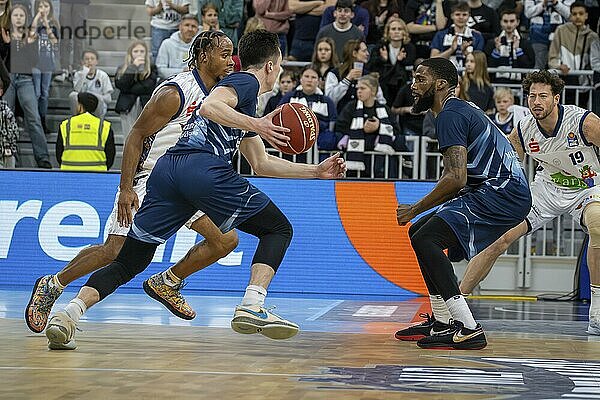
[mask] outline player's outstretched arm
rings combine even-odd
[[[120,188],[120,193],[118,201],[118,222],[123,226],[129,226],[133,220],[132,212],[131,211],[132,207],[137,210],[139,206],[139,201],[136,194],[133,189],[133,180],[143,147],[144,139],[152,135],[164,127],[177,112],[179,110],[180,102],[179,91],[173,86],[167,85],[157,91],[148,102],[132,128],[125,142],[121,169]]]
[[[583,132],[587,142],[592,144],[596,146],[600,146],[600,119],[595,113],[589,113],[585,119],[583,125]]]
[[[289,132],[288,128],[278,126],[272,123],[272,118],[278,109],[260,118],[256,118],[246,115],[235,110],[238,102],[238,98],[234,88],[222,86],[216,88],[206,97],[201,106],[199,111],[200,115],[221,125],[257,133],[266,140],[275,145],[282,146],[286,146],[289,139],[284,133]]]
[[[338,152],[317,165],[310,164],[295,163],[267,154],[263,142],[259,137],[255,136],[242,139],[240,146],[240,152],[248,161],[256,174],[263,176],[289,178],[306,178],[331,179],[342,178],[346,171],[346,165],[344,160]]]
[[[397,210],[397,218],[398,224],[402,226],[406,224],[416,216],[455,197],[458,192],[466,185],[467,179],[467,148],[457,145],[448,147],[443,153],[443,161],[444,169],[442,175],[433,190],[414,205],[400,204]]]

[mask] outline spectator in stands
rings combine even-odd
[[[88,8],[90,4],[90,0],[60,0],[59,7],[59,24],[61,28],[60,45],[60,62],[62,71],[57,80],[62,81],[72,74],[78,67],[78,58],[84,49],[85,42],[87,38],[86,23],[88,16]]]
[[[394,147],[396,138],[400,133],[398,125],[394,118],[391,118],[391,110],[385,105],[380,103],[375,99],[378,91],[378,77],[376,73],[359,77],[357,87],[357,98],[347,103],[338,116],[334,130],[344,136],[339,146],[346,148],[346,163],[348,170],[363,171],[367,170],[364,151],[375,151],[390,155],[396,151]]]
[[[590,51],[591,45],[599,40],[598,34],[592,30],[586,23],[588,18],[587,6],[582,1],[577,1],[570,5],[571,15],[571,21],[558,27],[555,32],[549,49],[548,62],[549,67],[555,69],[559,69],[563,75],[567,75],[571,70],[588,70],[592,69],[590,62]],[[566,84],[575,85],[588,85],[592,82],[587,76],[566,76],[562,78]],[[565,98],[566,104],[574,104],[574,99],[573,92],[567,91]]]
[[[173,33],[177,32],[179,24],[182,20],[182,16],[189,13],[189,8],[190,0],[146,0],[145,3],[147,12],[151,17],[150,26],[151,24],[151,49],[153,60],[157,60],[158,51],[163,41],[171,37]]]
[[[335,5],[335,0],[316,0],[312,1],[294,0],[289,0],[289,5],[290,9],[296,16],[294,27],[294,33],[291,47],[289,53],[288,59],[292,60],[307,61],[311,59],[314,49],[315,41],[320,25],[321,17],[327,7]]]
[[[354,1],[354,16],[352,19],[352,24],[358,27],[366,38],[369,33],[369,29],[370,25],[369,20],[370,20],[369,13],[365,8],[361,6],[356,4],[356,1]],[[335,18],[334,17],[335,6],[330,6],[325,9],[322,16],[319,29],[334,22]]]
[[[465,100],[470,101],[476,105],[489,115],[493,113],[494,107],[494,91],[491,85],[489,75],[487,69],[487,56],[481,51],[474,51],[466,57],[465,69],[461,81],[460,98]]]
[[[292,91],[296,86],[296,79],[293,72],[289,70],[284,69],[279,77],[279,89],[276,94],[269,98],[264,110],[263,115],[265,115],[273,111],[280,103],[282,97]]]
[[[93,49],[86,49],[82,55],[82,69],[74,74],[74,91],[70,93],[71,114],[76,114],[77,110],[77,94],[83,92],[88,92],[94,94],[98,99],[98,109],[90,111],[96,116],[102,118],[106,114],[108,106],[111,100],[111,95],[113,91],[113,87],[110,78],[106,72],[97,68],[98,60],[99,60],[97,51]]]
[[[241,25],[243,16],[244,6],[244,2],[239,0],[198,0],[197,10],[202,10],[203,6],[208,2],[214,3],[218,10],[218,17],[220,30],[224,32],[232,41],[234,48],[237,48],[238,36],[238,29]]]
[[[188,69],[187,63],[184,61],[187,57],[192,41],[198,32],[199,25],[196,16],[189,14],[185,14],[182,18],[179,24],[179,30],[173,34],[161,44],[156,61],[156,65],[158,69],[158,75],[161,80]]]
[[[414,99],[412,95],[412,91],[409,85],[403,85],[398,91],[391,108],[392,112],[398,115],[402,131],[404,136],[423,136],[423,125],[425,112],[414,113],[413,111]],[[422,58],[414,60],[413,69],[413,73],[423,60]],[[413,151],[413,142],[407,142],[408,151]]]
[[[293,15],[289,8],[288,0],[253,0],[253,6],[257,16],[263,23],[267,31],[278,34],[282,55],[286,56],[287,44],[287,34],[290,27],[288,19]]]
[[[324,91],[325,83],[325,79],[328,73],[339,66],[339,60],[335,51],[334,50],[335,45],[332,39],[328,37],[323,37],[317,41],[312,58],[312,63],[317,69],[319,77],[319,88]]]
[[[279,104],[290,103],[302,103],[311,109],[316,115],[319,121],[319,134],[317,138],[317,146],[319,150],[331,151],[337,149],[338,138],[335,134],[333,130],[337,115],[335,105],[329,97],[325,96],[318,86],[319,80],[318,67],[311,65],[307,65],[302,70],[300,77],[300,85],[295,89],[284,95]]]
[[[321,28],[317,35],[316,40],[318,40],[323,37],[330,37],[335,44],[335,50],[338,57],[342,59],[344,46],[349,40],[364,40],[364,35],[357,27],[353,25],[351,21],[354,14],[353,9],[354,7],[353,0],[337,0],[334,13],[334,22]]]
[[[482,35],[478,32],[473,30],[467,26],[470,14],[470,9],[467,3],[458,3],[452,7],[451,15],[452,25],[448,28],[440,31],[436,33],[431,43],[431,57],[442,57],[450,60],[458,67],[464,67],[466,56],[474,50],[483,50],[485,42]]]
[[[98,108],[98,97],[90,93],[83,92],[77,94],[77,114],[63,121],[60,126],[60,131],[56,143],[56,158],[61,170],[82,171],[106,171],[112,166],[115,156],[115,149],[114,134],[110,123],[91,114]]]
[[[507,137],[516,126],[521,119],[530,113],[528,108],[514,104],[514,94],[508,87],[498,87],[494,93],[494,99],[496,112],[493,116],[492,120]]]
[[[201,11],[202,31],[220,31],[218,16],[218,9],[215,4],[209,2],[203,5]]]
[[[9,15],[10,21],[10,31],[3,31],[2,35],[4,44],[2,57],[9,67],[11,83],[4,95],[4,99],[14,112],[17,98],[24,114],[26,131],[29,135],[32,145],[35,160],[38,167],[48,169],[52,168],[49,158],[47,143],[42,127],[38,109],[38,103],[34,88],[32,76],[32,67],[37,64],[38,51],[35,42],[35,38],[27,27],[28,16],[26,7],[18,4],[11,8]]]
[[[380,85],[387,104],[391,104],[394,100],[399,89],[407,83],[408,77],[406,66],[412,66],[416,57],[416,48],[410,41],[410,35],[408,34],[405,22],[401,19],[396,17],[391,17],[386,24],[383,35],[383,41],[378,47],[373,50],[367,69],[372,72],[377,72],[380,77]]]
[[[391,17],[402,18],[404,17],[405,4],[403,0],[369,0],[361,2],[361,6],[367,9],[369,14],[369,31],[365,41],[369,44],[379,44],[384,35],[384,29]]]
[[[501,29],[497,12],[493,9],[483,4],[481,0],[468,0],[467,4],[469,5],[470,11],[470,17],[468,23],[468,27],[482,34],[484,40],[488,40],[494,38],[500,33]]]
[[[16,168],[17,142],[19,134],[14,113],[6,101],[0,100],[0,168]],[[4,84],[0,80],[0,98],[4,95]]]
[[[417,57],[422,58],[429,58],[431,51],[431,42],[437,32],[442,30],[446,27],[451,11],[449,1],[437,0],[407,0],[405,14],[408,32],[412,37],[412,41],[415,45],[417,50]]]
[[[157,82],[158,74],[156,66],[151,63],[150,56],[146,43],[141,40],[135,40],[128,48],[124,64],[118,68],[115,77],[115,85],[120,91],[115,107],[115,111],[120,114],[122,132],[125,137],[128,135],[134,123],[140,114],[143,108],[150,98]]]
[[[31,34],[37,39],[38,55],[38,61],[32,72],[35,93],[38,101],[38,109],[42,126],[45,133],[48,133],[46,122],[46,118],[48,106],[49,92],[52,79],[52,74],[56,69],[56,59],[58,52],[60,26],[54,15],[52,2],[48,0],[36,0],[35,5],[37,13],[32,23],[31,30]]]
[[[356,87],[358,78],[368,73],[364,66],[368,60],[369,54],[366,43],[359,40],[351,40],[344,46],[344,55],[342,63],[338,69],[331,70],[326,76],[325,89],[325,95],[331,98],[336,105],[338,115],[345,105],[356,98]],[[378,88],[377,100],[384,105],[386,101],[380,88]]]
[[[532,47],[528,40],[522,37],[519,33],[517,29],[520,23],[519,18],[514,10],[505,10],[501,12],[500,23],[503,31],[494,38],[487,41],[484,53],[488,54],[488,66],[498,68],[533,68],[535,63],[535,55]],[[513,83],[519,83],[521,79],[521,74],[508,72],[495,74],[494,82]]]
[[[558,26],[566,23],[570,16],[570,10],[569,5],[573,3],[573,0],[525,0],[524,11],[525,17],[529,19],[529,38],[535,53],[535,69],[544,69],[547,67],[549,46],[554,32]]]

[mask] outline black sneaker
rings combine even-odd
[[[418,347],[426,349],[451,350],[479,350],[487,347],[487,341],[481,325],[478,323],[475,329],[469,329],[465,327],[461,321],[452,321],[451,328],[446,331],[439,334],[427,336],[417,342]]]
[[[425,337],[443,332],[451,327],[449,325],[436,320],[434,316],[426,313],[419,314],[420,317],[426,318],[426,321],[416,325],[414,325],[398,331],[394,334],[396,339],[404,341],[417,341]]]

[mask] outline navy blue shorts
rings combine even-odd
[[[135,215],[132,227],[128,235],[141,241],[153,243],[162,243],[177,232],[196,211],[200,210],[207,214],[222,232],[227,232],[261,211],[270,201],[269,197],[242,177],[225,161],[209,153],[201,152],[192,153],[167,153],[158,160],[147,182],[147,193],[139,210]]]
[[[531,207],[531,195],[527,184],[512,181],[503,188],[494,189],[484,184],[473,190],[465,193],[445,203],[436,211],[436,215],[443,219],[454,231],[464,251],[464,257],[469,260],[494,242],[507,231],[522,222],[528,214]],[[453,254],[452,260],[463,259]]]

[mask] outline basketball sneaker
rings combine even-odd
[[[426,313],[421,313],[419,316],[427,319],[421,323],[410,326],[395,333],[395,338],[404,341],[416,341],[425,337],[443,332],[450,328],[450,325],[436,320],[434,316]]]
[[[52,350],[74,350],[76,347],[76,343],[74,339],[74,335],[76,328],[76,323],[65,311],[58,311],[50,320],[45,333],[48,340],[48,347]]]
[[[34,285],[31,297],[25,311],[25,320],[27,325],[30,330],[36,333],[42,333],[46,327],[48,321],[48,317],[55,302],[61,294],[63,292],[59,288],[51,287],[49,283],[52,278],[52,275],[47,275],[37,279]]]
[[[299,326],[292,322],[286,320],[274,313],[270,311],[274,307],[267,309],[260,305],[246,306],[239,305],[236,308],[231,324],[232,329],[238,333],[247,334],[259,333],[272,339],[287,339],[296,335],[299,331]]]
[[[587,330],[587,333],[591,335],[599,335],[600,337],[600,321],[598,320],[591,319],[590,318],[589,323]]]
[[[185,286],[183,281],[175,286],[170,286],[165,283],[162,273],[159,273],[152,276],[147,280],[143,282],[143,290],[152,298],[163,304],[169,311],[178,317],[187,320],[195,319],[196,313],[181,294],[180,289]]]
[[[477,324],[476,329],[469,329],[465,327],[461,321],[452,321],[450,329],[438,334],[427,336],[421,339],[417,342],[417,346],[424,349],[453,350],[477,350],[485,348],[487,345],[486,337],[480,324]]]

